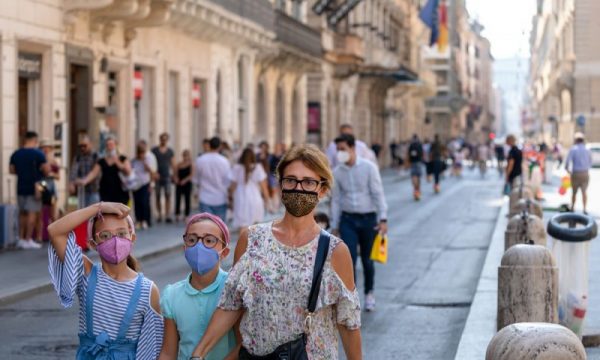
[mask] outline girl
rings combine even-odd
[[[165,287],[161,302],[161,306],[165,319],[165,326],[164,343],[159,360],[187,360],[204,333],[215,310],[226,281],[228,274],[220,268],[220,262],[227,257],[229,250],[230,235],[226,225],[219,217],[208,213],[200,213],[189,219],[183,236],[185,257],[192,271],[184,280]],[[235,336],[230,330],[217,344],[206,358],[210,360],[235,359],[237,354]]]
[[[126,206],[118,203],[102,203],[102,202],[69,214],[50,225],[48,229],[51,239],[49,250],[49,269],[51,278],[62,305],[66,308],[72,306],[74,298],[78,298],[80,304],[79,317],[79,334],[80,344],[76,356],[78,360],[104,359],[119,360],[150,360],[158,357],[162,343],[163,322],[160,313],[158,288],[151,281],[138,272],[138,262],[129,254],[136,239],[133,222],[129,214],[130,209]],[[88,219],[88,238],[90,247],[98,252],[102,261],[98,264],[93,264],[77,245],[73,229]]]
[[[265,201],[269,199],[269,194],[267,186],[267,176],[262,166],[256,163],[256,157],[252,150],[247,148],[243,152],[238,163],[232,168],[231,181],[229,192],[233,198],[233,210],[234,214],[233,221],[233,226],[237,228],[247,227],[263,220],[264,216],[264,207]]]

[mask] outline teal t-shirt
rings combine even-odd
[[[202,337],[217,306],[228,275],[226,271],[220,270],[214,282],[203,290],[198,290],[192,287],[190,283],[191,273],[186,279],[167,286],[161,294],[161,307],[162,313],[165,318],[174,320],[179,335],[178,360],[187,360],[190,356]],[[206,358],[208,360],[222,360],[236,345],[236,339],[233,331],[229,331],[216,345]]]

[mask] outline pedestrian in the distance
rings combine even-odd
[[[224,221],[226,221],[228,202],[228,189],[230,184],[231,172],[231,167],[228,159],[218,153],[221,146],[221,141],[219,137],[214,137],[210,139],[210,150],[196,159],[195,165],[194,182],[198,187],[199,208],[200,212],[207,212],[218,216]]]
[[[256,155],[256,162],[262,166],[264,170],[267,175],[267,182],[269,193],[269,197],[265,201],[266,209],[270,212],[275,212],[276,210],[274,206],[274,199],[279,196],[277,189],[277,181],[275,171],[277,164],[273,165],[275,162],[275,158],[274,154],[270,153],[269,149],[269,145],[267,141],[262,141],[259,145],[259,151]]]
[[[341,340],[348,360],[362,360],[360,324],[360,304],[354,282],[350,255],[347,246],[339,239],[323,231],[315,221],[313,214],[318,203],[330,190],[333,178],[326,156],[313,145],[299,145],[290,149],[281,160],[277,172],[282,190],[282,201],[286,209],[283,218],[272,222],[254,225],[241,233],[236,247],[234,259],[235,263],[228,277],[220,302],[202,339],[194,351],[193,356],[205,357],[216,343],[241,319],[239,329],[243,343],[239,358],[243,360],[263,356],[267,359],[285,358],[276,349],[282,345],[293,341],[297,348],[304,348],[308,359],[338,360],[338,336]],[[318,294],[319,306],[311,316],[310,329],[306,328],[309,296],[319,244],[324,262]],[[306,335],[306,347],[302,334]]]
[[[423,168],[423,158],[424,154],[423,147],[417,135],[414,134],[408,149],[407,160],[408,158],[408,163],[407,163],[410,168],[410,174],[413,187],[413,196],[416,201],[420,200],[421,197],[420,180],[422,176]]]
[[[183,214],[185,219],[191,214],[191,208],[192,182],[194,170],[194,166],[192,162],[190,151],[186,149],[182,153],[182,161],[177,164],[177,180],[176,187],[175,210],[176,221],[181,221],[181,208],[183,202],[184,207]]]
[[[205,212],[194,216],[188,220],[183,237],[183,247],[185,258],[191,270],[186,278],[174,284],[168,285],[163,291],[161,298],[161,307],[162,313],[165,318],[165,329],[163,345],[159,360],[165,360],[178,359],[187,360],[206,331],[210,320],[216,309],[228,275],[221,267],[221,263],[229,254],[230,235],[226,224],[217,216]],[[206,360],[222,360],[237,359],[236,339],[232,329],[223,336],[206,356]]]
[[[152,179],[157,169],[157,165],[153,154],[148,152],[146,142],[142,140],[138,142],[136,149],[136,157],[131,161],[132,170],[135,175],[136,185],[133,190],[134,206],[135,213],[136,229],[147,229],[151,224],[151,201],[150,203],[151,183]]]
[[[431,168],[434,181],[434,193],[438,194],[441,190],[440,184],[440,180],[441,174],[445,171],[446,163],[445,165],[444,154],[445,150],[444,146],[440,140],[439,135],[435,134],[433,143],[431,145],[430,154]]]
[[[518,185],[515,180],[522,177],[522,165],[523,155],[521,150],[517,147],[516,143],[516,139],[514,135],[508,135],[506,139],[506,143],[510,148],[507,159],[506,172],[505,170],[506,178],[506,183],[509,189],[511,189]]]
[[[158,168],[158,172],[155,184],[155,196],[157,213],[157,221],[161,223],[164,219],[168,223],[172,223],[171,212],[171,190],[175,165],[175,153],[168,145],[169,137],[169,133],[162,133],[159,138],[159,146],[153,147],[152,152],[157,160]],[[163,198],[164,200],[164,208],[163,205]]]
[[[41,248],[41,244],[33,239],[34,232],[40,215],[42,205],[41,196],[42,189],[39,183],[42,179],[49,171],[44,153],[38,149],[38,134],[32,131],[29,131],[25,134],[23,146],[11,155],[9,169],[10,173],[17,176],[17,195],[19,214],[19,239],[16,246],[22,249],[37,249]]]
[[[49,251],[49,273],[62,306],[66,308],[72,307],[77,297],[79,304],[79,345],[76,356],[77,360],[108,359],[122,359],[153,360],[157,358],[161,349],[163,334],[163,320],[160,314],[159,291],[155,284],[139,272],[137,262],[130,252],[137,239],[128,207],[119,203],[99,203],[71,213],[51,224],[48,229],[51,237],[51,247]],[[73,230],[84,221],[88,221],[88,240],[91,248],[96,250],[100,257],[100,263],[93,263],[77,245]]]
[[[338,149],[337,158],[340,165],[334,169],[334,183],[331,202],[331,226],[334,233],[339,233],[344,242],[348,245],[354,266],[357,260],[359,246],[364,275],[365,311],[373,311],[375,307],[374,285],[375,267],[370,255],[377,232],[383,234],[387,233],[387,206],[380,174],[378,168],[371,162],[357,156],[354,137],[350,135],[342,135],[335,140]]]
[[[99,188],[100,200],[106,202],[118,202],[127,205],[130,200],[130,195],[128,190],[122,179],[124,177],[129,177],[132,171],[130,162],[125,155],[119,153],[117,145],[117,140],[112,136],[108,136],[105,141],[105,156],[99,159],[90,172],[83,178],[77,179],[76,184],[81,186],[85,186],[91,183],[100,177]]]
[[[590,150],[586,148],[584,134],[578,131],[575,135],[575,143],[569,152],[565,164],[565,169],[570,174],[571,178],[572,192],[571,211],[575,211],[575,204],[578,191],[581,190],[582,196],[583,210],[584,214],[587,214],[587,190],[590,178],[589,173],[592,163]]]
[[[55,143],[47,139],[42,139],[40,142],[40,147],[46,158],[48,171],[42,179],[42,184],[43,190],[41,195],[42,205],[42,210],[40,220],[35,234],[40,234],[43,241],[48,241],[47,226],[57,218],[57,193],[56,182],[60,180],[60,164],[54,153]]]
[[[73,195],[77,195],[82,198],[78,199],[82,208],[100,202],[99,187],[99,179],[96,178],[81,189],[77,189],[76,179],[84,178],[92,171],[98,160],[98,154],[94,150],[90,139],[88,133],[79,133],[78,152],[73,159],[69,173],[69,192]]]
[[[246,148],[242,153],[238,163],[233,168],[231,174],[231,183],[229,192],[233,200],[233,224],[234,228],[239,229],[261,222],[264,218],[265,201],[269,200],[269,193],[267,183],[267,176],[262,165],[257,163],[255,155],[251,149]]]

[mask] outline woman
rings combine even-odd
[[[262,166],[256,163],[256,157],[251,149],[247,148],[242,153],[238,164],[234,165],[231,175],[231,184],[229,190],[230,196],[233,196],[233,226],[237,228],[241,228],[249,226],[262,221],[264,217],[264,200],[269,200],[269,195],[267,185],[267,176]]]
[[[190,214],[191,195],[192,191],[193,165],[191,158],[190,150],[184,150],[182,154],[182,161],[177,164],[176,190],[175,207],[175,211],[176,221],[181,221],[181,208],[182,198],[185,206],[184,213],[186,219]]]
[[[277,181],[275,173],[271,167],[271,163],[275,162],[274,155],[269,152],[269,145],[266,141],[262,141],[259,145],[259,150],[256,156],[256,162],[262,165],[264,170],[267,175],[267,183],[269,192],[269,196],[265,199],[267,211],[271,212],[273,207],[272,205],[273,199],[277,196],[275,192],[277,185]]]
[[[131,165],[126,156],[120,155],[117,149],[117,141],[113,136],[108,136],[105,142],[106,151],[104,157],[99,159],[90,172],[86,177],[77,181],[77,184],[83,186],[87,185],[99,176],[101,176],[99,186],[100,200],[106,202],[118,202],[127,205],[130,199],[129,191],[125,187],[120,176],[128,177],[131,172]]]
[[[43,205],[41,218],[38,222],[38,227],[36,234],[44,241],[48,241],[49,237],[47,231],[47,226],[57,218],[57,208],[56,204],[57,200],[56,182],[60,180],[60,165],[58,160],[55,156],[54,149],[54,143],[45,139],[40,142],[40,148],[45,155],[49,167],[49,171],[43,179],[41,183],[43,190],[41,194],[42,205]]]
[[[305,330],[305,313],[321,229],[314,219],[313,214],[315,207],[330,189],[333,179],[326,156],[313,145],[302,145],[293,148],[283,157],[277,169],[277,173],[282,190],[282,200],[286,210],[283,218],[272,222],[256,225],[241,233],[234,255],[235,264],[229,276],[218,307],[205,334],[193,354],[202,359],[227,331],[241,318],[240,328],[243,349],[241,353],[262,356],[272,353],[278,346],[298,338]],[[361,359],[360,307],[349,249],[340,239],[330,235],[330,244],[322,275],[321,286],[316,309],[307,336],[306,350],[310,359],[338,359],[338,331],[349,360]]]
[[[147,229],[151,222],[150,186],[154,171],[153,166],[150,162],[150,156],[155,156],[153,155],[148,156],[146,142],[140,141],[136,148],[136,158],[133,159],[131,164],[136,184],[133,193],[136,224],[136,229]]]

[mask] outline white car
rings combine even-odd
[[[600,143],[587,143],[587,148],[591,151],[592,155],[592,167],[600,167]]]

